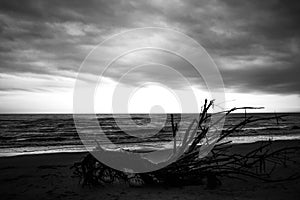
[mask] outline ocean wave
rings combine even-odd
[[[65,148],[69,150],[83,145],[76,130],[72,115],[49,115],[45,114],[33,115],[17,115],[0,115],[0,152],[6,152],[6,149],[26,149],[30,148],[34,151],[35,148],[39,149],[46,148]],[[109,114],[101,115],[96,114],[97,118],[102,129],[105,135],[99,136],[100,142],[105,142],[100,138],[103,136],[107,137],[111,143],[122,145],[137,145],[139,146],[147,144],[155,145],[172,142],[172,128],[170,122],[170,116],[168,116],[164,127],[151,137],[146,136],[158,130],[156,124],[152,123],[152,126],[148,126],[151,121],[148,114],[134,114],[130,115],[130,121],[127,115],[116,115],[116,117]],[[233,137],[237,141],[247,141],[247,138],[251,138],[250,141],[273,137],[285,139],[294,138],[300,134],[299,130],[300,114],[291,114],[286,121],[280,122],[278,126],[275,121],[262,121],[258,123],[254,123],[250,126],[245,127],[239,132],[234,133]],[[81,115],[83,123],[81,125],[86,127],[87,133],[86,138],[92,140],[99,126],[90,126],[89,120],[95,116],[91,115]],[[195,116],[187,114],[179,115],[175,115],[176,123],[181,127],[187,127]],[[243,120],[243,114],[233,114],[226,118],[224,129]],[[159,119],[164,119],[165,115],[150,115]],[[271,114],[253,114],[258,117],[271,116]],[[121,122],[125,129],[120,129],[116,121]],[[135,137],[127,133],[131,133],[142,137]],[[138,129],[134,128],[138,125]]]

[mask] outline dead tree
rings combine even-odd
[[[296,179],[300,177],[298,173],[289,174],[287,177],[274,179],[272,175],[277,168],[281,166],[287,166],[291,162],[296,162],[292,159],[292,155],[299,153],[300,147],[295,146],[278,148],[274,150],[272,147],[272,141],[262,142],[260,146],[245,153],[234,152],[230,149],[234,146],[230,142],[224,140],[234,133],[241,131],[246,125],[263,120],[281,120],[283,116],[276,115],[273,117],[253,117],[250,113],[246,114],[246,110],[251,109],[260,109],[260,107],[245,107],[233,108],[224,112],[224,118],[233,112],[239,110],[245,110],[245,117],[235,124],[223,130],[222,131],[217,143],[212,150],[209,156],[199,159],[199,152],[204,140],[207,139],[208,132],[213,125],[223,118],[219,119],[213,123],[207,123],[214,114],[210,114],[209,110],[213,105],[213,101],[209,101],[205,100],[203,108],[198,118],[191,122],[190,128],[196,122],[198,127],[194,130],[189,128],[183,140],[184,145],[181,149],[177,149],[176,153],[181,155],[174,162],[167,166],[156,171],[146,173],[134,174],[127,173],[116,170],[100,162],[89,153],[81,162],[75,163],[72,167],[75,176],[79,177],[83,186],[87,185],[104,184],[122,181],[130,185],[135,186],[145,184],[170,184],[174,185],[196,184],[201,183],[203,179],[207,179],[207,188],[213,188],[221,184],[218,177],[223,176],[244,180],[247,177],[269,182],[291,180]],[[171,116],[172,132],[174,139],[178,129],[173,120],[173,116]]]

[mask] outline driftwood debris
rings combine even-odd
[[[292,173],[284,177],[274,179],[271,175],[281,166],[288,166],[290,162],[295,162],[292,158],[295,153],[300,151],[300,147],[280,147],[273,150],[272,141],[261,143],[261,145],[247,152],[234,152],[230,140],[224,140],[235,132],[240,132],[245,125],[264,120],[280,120],[283,116],[277,115],[274,117],[255,117],[248,113],[246,115],[246,109],[261,109],[256,107],[247,107],[233,108],[224,112],[224,117],[237,110],[245,110],[245,115],[238,123],[223,129],[217,143],[211,151],[209,156],[199,159],[199,150],[202,145],[202,141],[207,137],[207,133],[214,124],[208,123],[212,115],[208,111],[213,105],[213,101],[208,102],[206,99],[201,113],[199,115],[200,118],[191,123],[197,123],[197,130],[191,137],[183,153],[176,161],[165,167],[156,171],[135,174],[122,172],[114,169],[101,163],[90,154],[84,157],[82,161],[75,163],[72,167],[75,176],[79,177],[83,186],[88,185],[104,184],[116,182],[125,182],[132,186],[140,186],[146,184],[163,184],[176,185],[199,184],[206,178],[207,188],[214,188],[221,184],[219,177],[222,176],[244,180],[248,177],[268,182],[298,179],[300,175],[297,173]],[[178,124],[174,124],[172,114],[172,134],[175,139]],[[188,141],[187,137],[182,140]]]

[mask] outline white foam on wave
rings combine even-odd
[[[7,157],[23,155],[45,154],[56,153],[87,152],[95,147],[86,147],[82,145],[65,145],[63,146],[50,146],[28,147],[6,148],[0,149],[0,157]],[[108,145],[103,147],[104,150],[111,151],[128,151],[140,153],[145,153],[153,151],[158,151],[165,150],[173,148],[173,142],[150,142],[148,143],[139,143],[121,144],[117,146],[113,147]],[[259,141],[278,140],[300,140],[300,134],[290,134],[288,135],[267,135],[245,136],[232,136],[225,139],[221,142],[232,141],[233,144],[252,143]],[[178,146],[180,146],[180,141],[178,141]]]

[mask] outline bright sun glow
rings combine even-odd
[[[182,110],[179,97],[171,90],[159,84],[148,83],[139,88],[137,88],[131,96],[131,97],[128,102],[128,109],[129,113],[164,113],[177,112],[181,114]]]

